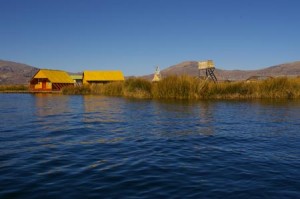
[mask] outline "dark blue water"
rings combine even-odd
[[[202,101],[198,102],[176,101],[135,100],[94,96],[33,95],[25,94],[0,94],[0,198],[201,198],[300,198],[300,101]]]

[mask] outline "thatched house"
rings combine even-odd
[[[268,76],[253,76],[249,77],[247,80],[246,78],[246,82],[254,82],[264,80],[271,79],[274,77]]]
[[[73,79],[69,76],[67,72],[58,70],[40,69],[32,78],[30,81],[30,88],[31,90],[44,91],[58,91],[62,89],[63,87],[68,86],[74,86],[74,83]]]
[[[79,86],[82,85],[82,75],[71,75],[69,76],[73,79],[75,86]]]
[[[122,72],[120,71],[84,71],[83,74],[83,84],[88,84],[103,83],[107,83],[117,81],[124,81],[124,77]]]

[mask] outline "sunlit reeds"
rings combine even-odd
[[[266,80],[260,84],[258,90],[261,95],[261,98],[299,98],[300,96],[300,79],[298,78],[293,78],[282,77],[278,78]]]
[[[203,86],[201,80],[193,77],[185,76],[173,76],[167,77],[158,82],[152,84],[152,96],[155,98],[164,98],[183,99],[195,99],[200,98],[202,86]]]
[[[97,94],[111,96],[122,96],[123,94],[123,82],[110,82],[112,83],[102,84],[93,84],[90,86],[91,90],[91,94]]]
[[[127,97],[144,98],[150,98],[152,97],[151,90],[152,86],[151,82],[148,81],[140,78],[129,78],[131,79],[127,79],[124,83],[123,90],[123,96]]]
[[[300,98],[300,78],[291,78],[283,77],[254,81],[250,82],[246,81],[228,82],[221,82],[215,83],[188,76],[171,76],[165,78],[158,82],[153,82],[138,78],[131,78],[121,82],[115,82],[103,84],[95,84],[76,87],[68,87],[63,89],[62,94],[95,94],[113,96],[118,96],[138,98],[171,99],[237,99],[282,98],[286,98],[290,99],[295,98]]]
[[[29,89],[27,85],[0,85],[0,91],[3,91],[1,92],[6,91],[28,91],[28,89]]]
[[[76,95],[83,94],[81,95],[91,94],[91,87],[88,85],[79,85],[81,86],[70,87],[72,86],[68,87],[64,87],[62,88],[62,92],[63,94],[72,95]]]

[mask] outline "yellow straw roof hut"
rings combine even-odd
[[[59,70],[41,69],[32,77],[32,78],[30,82],[30,88],[34,90],[61,90],[62,87],[74,85],[74,83],[73,79],[69,76],[67,72]]]
[[[91,83],[104,83],[116,81],[124,81],[124,77],[122,71],[116,70],[114,71],[84,71],[83,74],[83,82],[84,84]]]

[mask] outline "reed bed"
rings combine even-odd
[[[95,84],[91,85],[91,94],[97,94],[111,96],[122,96],[123,94],[123,82],[111,82],[113,83],[103,84]]]
[[[88,85],[83,85],[79,86],[74,86],[76,87],[70,86],[62,88],[62,93],[68,95],[82,95],[91,94],[91,87]]]
[[[62,93],[65,94],[74,94],[72,95],[81,94],[94,94],[112,96],[122,96],[126,97],[143,98],[151,98],[151,82],[148,81],[143,79],[137,78],[132,78],[122,82],[116,82],[101,84],[84,85],[73,87],[66,87],[62,89]]]
[[[163,99],[167,98],[172,99],[196,99],[200,98],[201,94],[201,90],[204,85],[202,84],[203,82],[199,79],[192,77],[184,75],[185,76],[172,76],[165,78],[157,83],[153,83],[152,88],[152,96],[155,98]]]
[[[1,92],[10,91],[28,91],[29,89],[27,85],[0,85],[0,90]]]
[[[127,79],[123,82],[116,82],[104,84],[97,84],[85,86],[64,88],[62,92],[64,94],[95,94],[113,96],[118,96],[138,98],[170,99],[242,99],[285,98],[287,99],[300,98],[300,78],[290,78],[284,77],[252,82],[241,81],[235,82],[221,82],[215,83],[188,76],[169,76],[158,82],[153,83],[144,79],[136,78]]]
[[[127,79],[124,83],[123,90],[123,96],[127,97],[142,98],[151,98],[152,96],[151,92],[152,86],[151,82],[148,81],[140,78],[129,78],[131,79]]]

